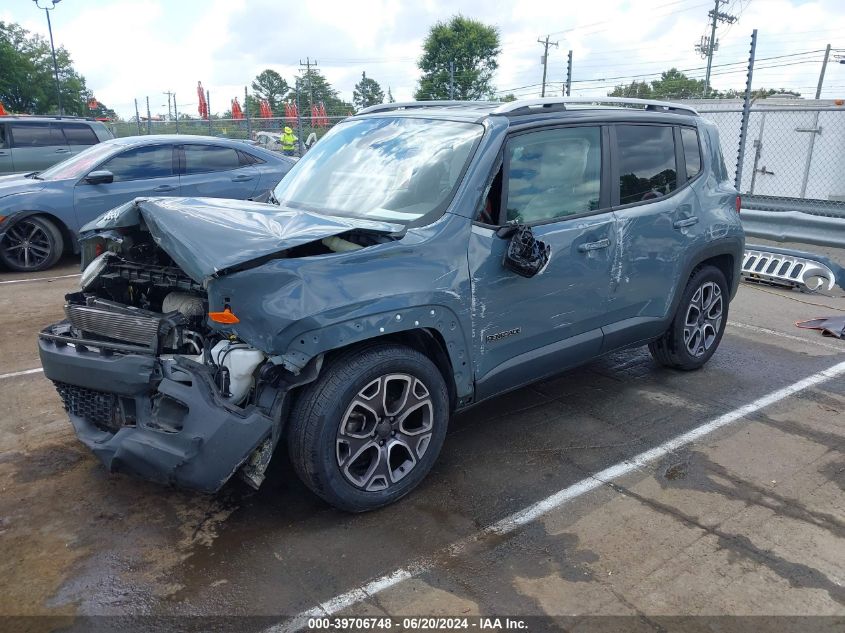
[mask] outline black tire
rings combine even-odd
[[[64,248],[64,241],[61,232],[53,222],[42,216],[28,216],[16,222],[8,228],[0,245],[0,259],[7,268],[17,272],[31,272],[45,270],[55,265],[62,255]]]
[[[429,358],[417,351],[402,345],[378,343],[364,348],[354,348],[331,359],[316,380],[297,394],[289,421],[287,436],[289,455],[295,471],[306,486],[331,505],[348,512],[365,512],[393,503],[414,489],[431,469],[442,447],[449,419],[449,397],[442,374]],[[387,396],[372,395],[367,401],[374,409],[361,408],[358,403],[376,388],[383,394],[397,393],[396,383],[411,389],[403,401],[411,410],[394,416],[405,420],[396,421],[383,412],[387,405],[380,408],[376,401],[386,402]],[[406,435],[407,428],[401,427],[413,418],[423,420],[416,435]],[[375,459],[372,478],[362,463],[368,459]],[[345,434],[353,424],[361,439],[353,439]],[[354,485],[353,476],[360,477],[360,485]],[[387,469],[382,478],[379,474],[385,464]],[[355,461],[353,451],[362,457]],[[430,430],[425,420],[430,420]]]
[[[655,361],[664,366],[687,371],[699,369],[710,359],[718,347],[723,336],[728,317],[729,294],[725,275],[715,266],[706,265],[696,269],[687,283],[674,317],[669,328],[662,337],[649,344],[649,349]],[[698,310],[700,318],[695,316],[696,309],[694,300],[700,290],[704,303],[711,303],[706,299],[708,290],[712,292],[714,287],[718,289],[721,308],[717,326],[715,316],[715,299],[712,309],[708,309],[709,316]],[[688,322],[694,320],[696,324],[691,326]]]

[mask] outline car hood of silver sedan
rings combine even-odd
[[[224,199],[176,197],[172,198],[139,198],[114,208],[83,227],[79,233],[82,241],[103,232],[144,224],[159,247],[166,252],[185,273],[200,284],[208,278],[259,263],[294,247],[356,230],[388,235],[399,235],[405,230],[402,225],[352,218],[326,215],[309,211],[297,210],[264,203]]]

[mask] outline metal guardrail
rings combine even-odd
[[[798,243],[837,248],[845,248],[845,217],[832,217],[813,215],[797,211],[762,211],[743,207],[740,218],[747,236],[784,243],[785,242]]]
[[[789,211],[798,211],[812,215],[839,218],[845,218],[845,201],[813,200],[771,196],[765,196],[742,194],[742,205],[743,209],[780,212]]]

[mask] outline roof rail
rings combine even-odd
[[[590,104],[594,105],[609,104],[629,106],[640,106],[644,110],[699,116],[698,112],[692,107],[676,103],[654,100],[620,97],[547,97],[519,100],[501,104],[490,113],[495,114],[526,114],[547,108],[552,108],[559,105],[565,110],[567,104]]]
[[[435,100],[428,100],[426,101],[420,101],[400,102],[379,104],[367,107],[356,113],[356,115],[401,109],[453,106],[460,106],[465,107],[475,105],[493,106],[498,102],[482,101]]]

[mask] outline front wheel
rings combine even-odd
[[[29,272],[45,270],[53,266],[61,257],[64,245],[62,235],[60,231],[53,222],[43,217],[35,216],[29,216],[18,221],[8,228],[0,244],[0,260],[10,269],[17,272]]]
[[[331,504],[346,511],[357,512],[372,510],[396,501],[416,487],[431,469],[445,438],[449,415],[448,392],[442,375],[432,361],[418,351],[397,344],[378,344],[370,347],[354,349],[339,355],[328,363],[317,380],[305,387],[297,397],[290,418],[288,434],[289,454],[296,473],[312,491]]]
[[[724,275],[718,268],[711,266],[704,266],[695,271],[688,282],[673,320],[667,332],[659,339],[649,344],[649,349],[654,359],[662,365],[683,370],[693,370],[702,367],[710,358],[718,347],[724,333],[728,316],[728,288]]]

